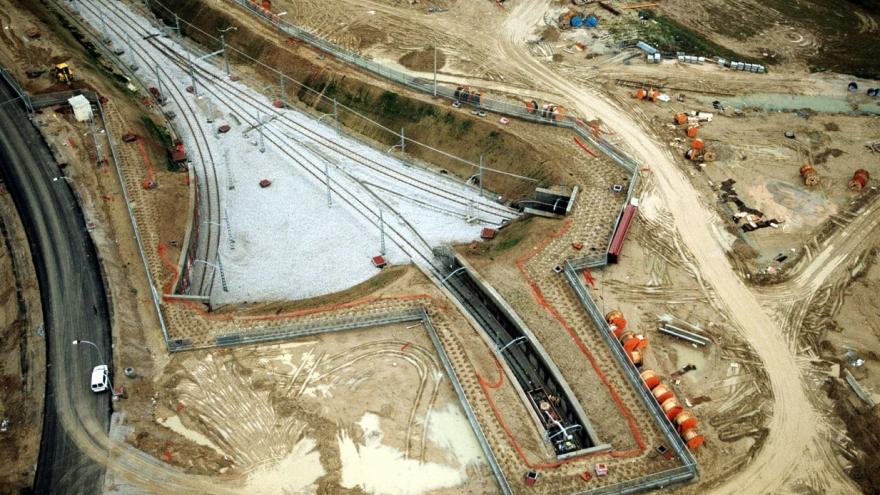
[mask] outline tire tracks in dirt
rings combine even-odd
[[[516,4],[505,24],[505,34],[496,41],[497,54],[509,62],[511,68],[530,75],[537,86],[567,95],[574,108],[586,116],[596,116],[617,132],[640,161],[651,165],[658,187],[672,216],[675,229],[680,233],[687,250],[695,254],[696,267],[702,278],[721,298],[722,303],[741,334],[755,349],[764,365],[773,393],[773,415],[768,425],[769,432],[764,446],[749,465],[718,488],[715,493],[778,493],[795,489],[795,485],[803,485],[827,492],[853,491],[853,484],[834,462],[829,443],[830,430],[806,392],[807,382],[799,358],[791,349],[778,322],[771,318],[755,293],[746,286],[730,265],[714,226],[719,221],[677,166],[670,152],[657,142],[647,130],[608,100],[589,88],[579,87],[556,75],[552,69],[533,59],[526,50],[524,41],[540,20],[539,15],[549,7],[549,0],[531,0]]]

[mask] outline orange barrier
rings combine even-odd
[[[650,390],[654,388],[660,384],[660,376],[653,370],[648,369],[641,372],[640,376],[647,387]]]

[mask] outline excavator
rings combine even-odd
[[[66,83],[67,85],[71,85],[74,78],[72,71],[67,63],[60,63],[55,65],[52,71],[53,76],[55,77],[57,81]]]

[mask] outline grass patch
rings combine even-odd
[[[520,233],[515,235],[496,243],[493,247],[493,252],[502,252],[510,249],[514,247],[520,243],[524,237],[524,233]]]
[[[525,237],[527,233],[527,229],[532,220],[532,216],[521,221],[515,222],[499,232],[497,238],[492,242],[491,250],[493,254],[504,252],[516,247]]]
[[[163,147],[171,147],[173,143],[171,136],[165,127],[159,125],[148,116],[142,116],[141,121],[155,139],[162,143]]]

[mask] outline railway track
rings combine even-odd
[[[275,145],[280,152],[289,158],[320,184],[326,186],[322,168],[310,160],[294,147],[284,146],[283,142],[286,137],[266,126],[264,136],[269,143]],[[330,180],[330,189],[347,204],[364,217],[367,222],[379,228],[379,207],[368,204],[338,181]],[[146,36],[153,34],[150,27],[143,27],[135,16],[126,12],[121,8],[111,8],[113,15],[105,18],[108,28],[114,31],[119,36],[121,31],[132,30],[139,37],[138,44]],[[421,240],[425,249],[420,249],[396,228],[390,224],[385,224],[386,231],[392,233],[388,237],[410,257],[424,262],[431,271],[436,274],[436,270],[433,266],[433,256],[429,254],[431,246]],[[155,36],[148,40],[147,46],[158,51],[177,67],[188,69],[188,65],[183,56],[162,43]],[[234,115],[241,120],[243,125],[259,125],[255,109],[251,112],[235,99],[227,99],[223,101]],[[203,78],[202,90],[221,100],[224,100],[208,86]],[[404,224],[412,231],[416,232],[412,225],[398,215]],[[265,109],[264,105],[260,105],[259,109]],[[155,60],[150,55],[149,60]],[[99,4],[104,2],[93,2]]]
[[[356,183],[353,187],[363,187],[380,205],[374,206],[365,201],[339,180],[330,179],[330,189],[370,223],[378,228],[379,209],[392,212],[404,227],[417,238],[412,242],[393,225],[386,223],[385,227],[390,239],[412,259],[420,263],[433,274],[437,275],[430,244],[426,242],[413,225],[360,181],[349,175],[348,178]],[[223,102],[243,124],[253,126],[262,124],[255,115],[257,111],[266,112],[266,103],[225,81],[223,77],[218,76],[194,63],[194,72],[200,79],[200,90]],[[289,139],[284,132],[263,124],[266,140],[308,173],[319,184],[326,185],[322,164],[317,163],[295,147],[285,146],[285,139]],[[308,136],[325,144],[326,148],[342,157],[355,161],[378,172],[388,168],[354,151],[337,144],[291,119],[282,112],[278,112],[274,121],[283,122],[287,129]],[[141,25],[144,20],[118,6],[112,9],[113,19],[107,19],[119,36],[119,30],[133,30],[140,39],[152,34],[152,27]],[[428,186],[424,181],[407,180],[404,174],[393,172],[391,176],[403,183],[425,190],[458,204],[474,207],[478,205],[466,201],[462,195]],[[182,54],[160,38],[150,37],[147,41],[150,48],[157,51],[182,70],[188,70],[189,63]],[[490,212],[501,220],[515,218],[515,213],[511,209],[490,203],[480,205],[483,212]],[[149,56],[154,62],[157,57]]]
[[[146,51],[138,51],[136,55],[140,59],[139,64],[154,68],[157,75],[169,81],[161,86],[166,90],[163,96],[172,100],[181,110],[183,120],[189,130],[196,147],[197,162],[201,166],[202,174],[196,174],[197,178],[204,181],[203,187],[198,187],[199,204],[204,206],[206,215],[198,215],[199,219],[206,218],[204,228],[200,225],[198,230],[207,232],[203,241],[200,236],[196,252],[196,259],[206,262],[210,262],[216,259],[219,253],[221,210],[219,195],[219,187],[213,155],[203,128],[196,120],[195,111],[185,94],[177,85],[172,84],[173,80],[166,69]],[[191,260],[191,269],[198,281],[191,284],[191,287],[196,288],[199,295],[209,293],[216,277],[215,269],[209,272],[207,264],[196,264]],[[107,29],[121,39],[125,39],[125,32],[105,17]],[[79,2],[80,7],[96,16],[103,15],[92,6],[101,2]],[[113,4],[108,4],[105,14],[116,10]],[[75,18],[76,23],[82,24],[79,19]]]
[[[339,144],[332,139],[317,132],[292,118],[289,113],[272,107],[267,107],[266,102],[260,100],[255,96],[233,84],[224,76],[205,69],[197,64],[193,68],[205,79],[213,80],[218,88],[231,95],[250,101],[277,122],[283,123],[287,129],[313,140],[324,148],[332,152],[341,158],[346,158],[358,164],[405,184],[433,195],[439,196],[467,207],[473,200],[456,190],[462,186],[461,182],[437,174],[432,178],[440,181],[429,181],[414,177],[378,162],[351,148]],[[474,203],[474,208],[510,221],[520,215],[516,210],[493,202]],[[364,147],[369,146],[359,142]],[[220,72],[219,68],[212,68]]]

